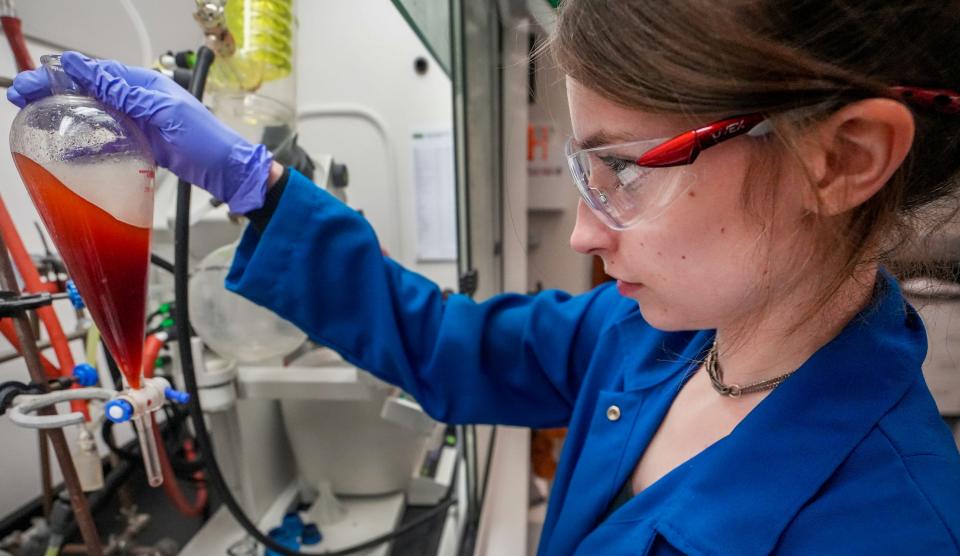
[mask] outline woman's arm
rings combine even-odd
[[[623,307],[614,289],[602,288],[576,298],[560,292],[545,292],[535,296],[504,294],[480,304],[457,294],[445,300],[436,284],[384,257],[371,226],[356,212],[293,170],[265,225],[251,226],[243,237],[227,281],[228,288],[270,309],[304,329],[312,339],[336,350],[350,362],[411,393],[431,416],[445,422],[483,422],[542,427],[566,424],[596,341],[614,305]]]

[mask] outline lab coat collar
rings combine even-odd
[[[811,499],[879,420],[900,400],[918,376],[926,351],[926,337],[920,317],[905,302],[894,278],[882,270],[877,279],[877,295],[871,305],[852,320],[837,337],[815,353],[797,372],[753,410],[732,433],[688,462],[689,470],[654,528],[684,552],[735,554],[767,554],[773,551],[781,534],[804,504]],[[644,518],[625,510],[615,521],[625,521]]]

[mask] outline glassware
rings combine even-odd
[[[10,134],[10,145],[16,165],[32,199],[109,349],[131,387],[139,388],[144,338],[147,282],[153,207],[155,164],[147,142],[135,125],[123,116],[110,111],[91,97],[83,95],[62,69],[58,56],[45,56],[40,59],[50,78],[52,95],[28,105],[15,117]]]
[[[270,311],[226,289],[224,283],[237,247],[236,243],[215,250],[202,260],[192,272],[189,285],[189,304],[191,323],[197,334],[207,345],[223,358],[243,363],[258,362],[287,355],[295,350],[307,340],[306,334],[292,324]]]
[[[224,6],[224,14],[227,26],[236,44],[235,54],[217,60],[211,71],[210,78],[213,84],[244,91],[256,91],[265,83],[286,77],[292,72],[294,58],[295,22],[293,0],[231,0]]]
[[[40,59],[49,77],[52,95],[30,104],[18,113],[10,130],[10,147],[17,169],[80,294],[129,387],[123,394],[138,399],[148,393],[140,391],[146,314],[146,300],[156,165],[145,137],[130,120],[83,94],[62,68],[59,56],[44,56]],[[149,428],[151,413],[163,405],[162,392],[157,403],[146,409],[138,405],[132,417],[137,427],[151,486],[161,484],[154,436]]]
[[[206,103],[221,121],[252,143],[263,143],[274,155],[276,159],[285,165],[292,164],[296,141],[296,76],[293,70],[296,58],[296,35],[297,27],[294,0],[230,0],[224,7],[224,15],[227,26],[237,47],[231,56],[218,56],[210,71],[207,90]]]

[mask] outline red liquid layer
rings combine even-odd
[[[23,155],[14,153],[14,160],[21,176],[67,268],[102,335],[105,342],[131,387],[140,388],[145,325],[146,299],[150,238],[150,230],[121,222],[100,208],[76,194],[40,165]]]

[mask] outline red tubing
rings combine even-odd
[[[0,229],[16,267],[25,284],[25,290],[32,293],[43,292],[48,290],[41,280],[38,272],[17,231],[4,202],[0,197]],[[59,366],[59,375],[64,376],[72,376],[74,365],[74,360],[67,340],[56,314],[51,306],[47,306],[37,309],[37,313],[46,330],[55,353]],[[71,401],[71,407],[72,411],[81,411],[89,419],[86,401]]]
[[[50,284],[44,284],[17,231],[2,198],[0,198],[0,228],[19,273],[25,282],[27,292],[37,293],[50,291]],[[39,308],[37,312],[46,330],[57,359],[61,376],[72,376],[74,362],[67,338],[52,307]],[[32,70],[35,66],[27,48],[22,32],[21,20],[14,16],[0,16],[0,23],[11,47],[19,71]],[[82,411],[89,421],[86,401],[71,401],[71,410]],[[45,364],[45,372],[50,372]]]
[[[159,353],[165,342],[165,338],[160,337],[158,334],[153,334],[146,339],[143,351],[142,376],[145,378],[153,378],[154,374],[154,365]]]
[[[4,202],[0,197],[0,232],[3,236],[19,273],[24,280],[26,292],[37,293],[48,291],[48,287],[42,282],[39,274],[17,231]],[[67,376],[72,374],[74,362],[65,334],[52,307],[48,306],[36,310],[46,329],[60,365],[61,375]]]
[[[188,517],[199,517],[207,503],[208,495],[206,488],[202,483],[198,483],[196,498],[191,504],[181,489],[177,478],[170,463],[160,431],[156,423],[154,413],[150,416],[154,421],[153,432],[156,442],[159,460],[163,477],[163,488],[167,496],[178,511]],[[203,478],[202,470],[194,473],[194,478],[199,479]]]
[[[200,482],[205,478],[202,470],[194,473],[193,478],[198,480],[195,500],[191,504],[183,492],[175,475],[171,464],[161,435],[153,414],[151,414],[154,424],[153,428],[163,479],[163,489],[173,505],[184,515],[188,517],[197,517],[201,515],[208,501],[208,492],[204,483]],[[143,378],[152,378],[154,374],[154,365],[159,353],[165,342],[165,338],[155,334],[147,338],[144,346],[143,373]],[[188,439],[184,444],[184,450],[188,461],[196,461],[196,455],[192,443]]]
[[[0,319],[0,333],[11,343],[14,348],[22,354],[23,352],[16,334],[13,323],[11,319]],[[59,369],[55,366],[44,356],[40,353],[40,358],[43,369],[46,376],[51,379],[55,379],[60,376]]]
[[[25,43],[22,31],[21,19],[11,16],[1,16],[0,23],[7,38],[14,55],[19,72],[36,68],[34,64]]]
[[[208,491],[206,485],[204,472],[198,469],[192,476],[195,481],[197,486],[196,499],[192,507],[197,508],[198,515],[206,507],[208,500]],[[186,439],[183,446],[186,460],[191,463],[197,461],[198,456],[192,439]]]

